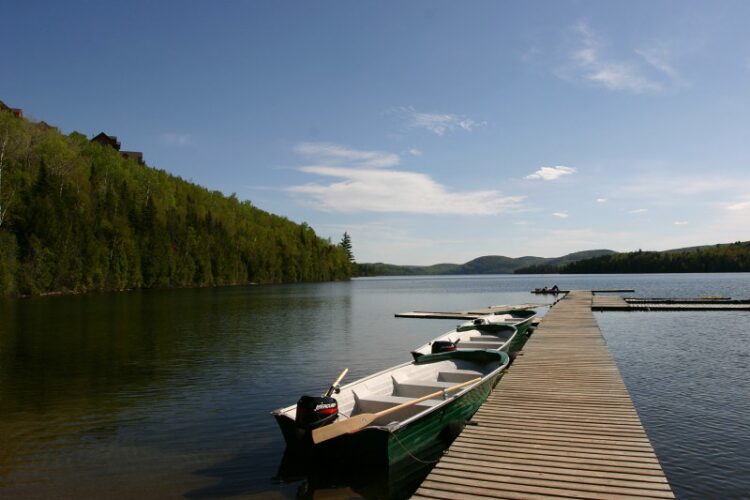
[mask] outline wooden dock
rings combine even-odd
[[[590,291],[595,294],[600,293],[633,293],[636,291],[633,289],[595,289]],[[551,295],[566,294],[570,292],[570,290],[558,290],[554,292],[550,291],[551,290],[543,291],[540,289],[536,289],[529,292],[535,294],[549,294]]]
[[[732,301],[728,299],[711,300],[687,299],[625,299],[619,296],[613,296],[593,295],[592,309],[596,311],[750,311],[750,302],[743,300]]]
[[[571,292],[550,310],[519,356],[488,399],[417,490],[415,498],[451,499],[564,497],[569,498],[674,498],[617,368],[592,313],[592,292]]]

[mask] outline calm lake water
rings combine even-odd
[[[750,299],[750,274],[688,275],[491,276],[365,279],[336,283],[158,291],[0,301],[0,498],[98,497],[117,498],[208,498],[238,496],[263,498],[384,496],[405,494],[389,488],[384,479],[321,481],[298,472],[279,474],[285,444],[269,411],[295,402],[302,393],[322,393],[344,367],[351,369],[345,382],[410,359],[408,351],[452,327],[457,321],[395,319],[393,313],[412,309],[453,310],[501,304],[550,301],[527,293],[534,287],[557,283],[562,289],[633,288],[643,297],[684,297],[718,295]],[[677,495],[682,498],[750,497],[750,312],[664,312],[660,313],[595,313],[666,473]]]

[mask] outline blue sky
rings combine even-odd
[[[423,1],[403,2],[45,2],[0,0],[4,22],[0,35],[0,99],[31,116],[90,136],[102,131],[119,136],[124,149],[144,151],[147,163],[208,187],[252,201],[257,207],[309,224],[320,234],[337,242],[348,230],[358,261],[409,264],[461,262],[487,254],[555,256],[591,248],[658,249],[750,239],[750,2],[578,2]]]

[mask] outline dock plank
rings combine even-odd
[[[544,498],[564,496],[570,498],[620,498],[625,497],[674,498],[672,492],[592,312],[594,303],[615,308],[629,305],[619,296],[594,295],[589,291],[571,291],[552,307],[506,374],[467,426],[415,493],[415,498]]]

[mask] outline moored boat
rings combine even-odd
[[[487,349],[505,352],[512,356],[523,346],[525,335],[536,316],[535,310],[517,310],[507,314],[496,314],[481,316],[457,326],[455,330],[450,331],[415,349],[411,353],[415,360],[427,354],[460,350],[468,350]]]
[[[426,355],[443,352],[448,352],[478,350],[493,350],[513,354],[519,347],[519,342],[521,334],[515,326],[508,324],[493,324],[491,331],[485,331],[475,328],[464,328],[458,327],[411,351],[412,357],[417,360]]]
[[[497,314],[480,316],[472,320],[459,325],[456,330],[460,332],[468,330],[477,329],[486,332],[495,330],[499,331],[503,330],[506,326],[514,326],[520,334],[524,334],[531,325],[536,316],[536,312],[532,310],[524,310],[522,311],[517,311],[507,314]]]
[[[568,290],[560,290],[556,285],[551,288],[548,287],[536,288],[530,292],[533,294],[551,294],[556,295],[562,293],[568,293]]]
[[[392,466],[408,458],[431,452],[436,447],[445,446],[450,435],[474,414],[487,397],[509,363],[509,356],[504,352],[478,350],[437,353],[424,356],[419,360],[395,366],[341,387],[336,394],[319,398],[302,397],[297,404],[276,410],[272,413],[280,427],[288,448],[318,458],[329,457],[366,463],[377,466]]]

